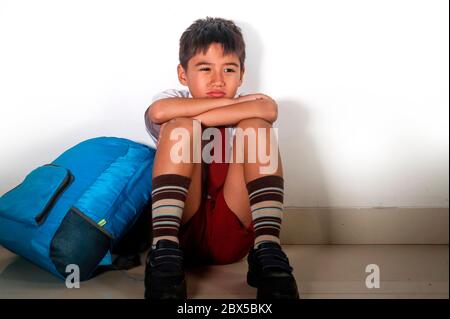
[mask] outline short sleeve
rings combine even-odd
[[[161,124],[157,124],[151,121],[148,115],[151,105],[145,110],[144,118],[146,129],[151,138],[152,142],[153,142],[151,146],[156,149],[157,142],[159,135]],[[152,105],[156,101],[161,99],[178,97],[183,98],[190,98],[190,91],[184,90],[168,89],[157,94],[153,96],[152,101]]]
[[[171,98],[175,97],[186,98],[190,97],[190,95],[189,91],[185,90],[167,89],[169,90],[167,90],[160,92],[153,97],[152,102],[152,103],[158,100],[166,98]]]

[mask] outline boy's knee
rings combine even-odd
[[[272,124],[269,122],[261,118],[255,118],[257,117],[253,118],[249,118],[241,120],[236,126],[241,128],[243,129],[250,128],[268,127],[272,127]]]
[[[165,124],[164,130],[170,131],[174,129],[181,128],[186,129],[189,133],[191,136],[194,131],[194,126],[198,126],[201,131],[201,125],[199,121],[195,119],[184,117],[178,117],[170,120]]]

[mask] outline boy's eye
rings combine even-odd
[[[232,72],[237,72],[232,68],[227,68],[223,70],[225,71],[223,72],[227,73]],[[206,67],[204,68],[200,68],[199,71],[210,71],[211,69]]]

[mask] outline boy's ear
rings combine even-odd
[[[186,73],[181,64],[178,64],[177,69],[178,77],[179,81],[182,85],[187,86],[187,80]]]
[[[245,71],[245,67],[244,66],[241,70],[240,79],[239,86],[243,85],[242,84]]]

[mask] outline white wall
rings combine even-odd
[[[14,186],[34,167],[51,161],[65,149],[85,139],[97,136],[118,136],[149,143],[143,123],[143,113],[155,93],[166,88],[179,87],[176,76],[179,36],[194,20],[209,15],[232,19],[242,26],[248,45],[247,84],[243,90],[268,93],[279,102],[279,133],[286,183],[285,206],[375,206],[448,207],[449,55],[448,0],[395,1],[325,0],[315,1],[169,1],[8,1],[0,0],[0,195]]]

